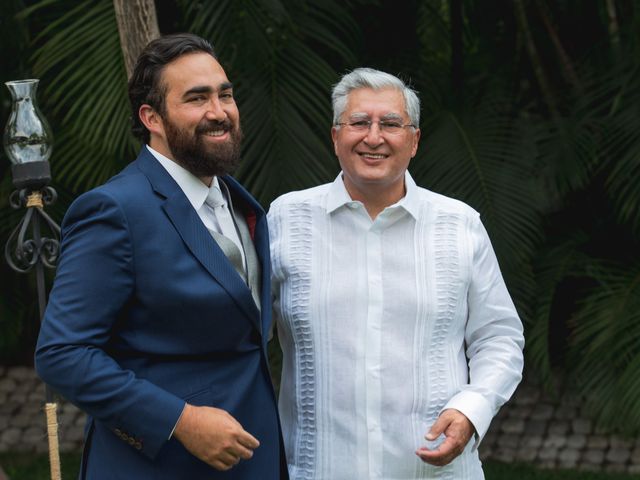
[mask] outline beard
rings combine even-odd
[[[236,169],[240,160],[242,132],[239,124],[235,126],[229,119],[220,122],[204,120],[200,122],[193,133],[176,125],[167,117],[164,121],[167,143],[176,161],[187,170],[197,177],[203,177],[220,176],[233,173]],[[222,144],[212,145],[207,143],[205,137],[208,132],[220,130],[231,133],[228,141]]]

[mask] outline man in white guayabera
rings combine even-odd
[[[293,480],[312,479],[337,480],[375,479],[396,480],[434,478],[457,480],[484,478],[477,448],[499,407],[510,398],[521,378],[523,363],[523,328],[503,280],[491,243],[476,211],[463,203],[416,186],[407,169],[419,143],[419,100],[416,93],[395,76],[362,67],[344,76],[333,90],[333,143],[342,171],[333,183],[282,196],[272,204],[269,217],[276,318],[284,356],[279,403],[290,476]]]

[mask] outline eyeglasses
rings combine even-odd
[[[334,124],[337,126],[345,126],[350,130],[356,132],[362,132],[369,131],[373,123],[377,123],[379,128],[382,133],[387,133],[393,135],[398,135],[407,127],[417,128],[412,124],[403,124],[399,122],[390,120],[373,121],[369,120],[355,120],[350,122],[341,122]]]

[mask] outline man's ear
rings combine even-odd
[[[147,104],[142,104],[139,109],[138,114],[141,121],[150,133],[164,138],[164,127],[163,123],[162,118],[154,108]]]
[[[412,151],[411,158],[412,158],[416,155],[421,134],[420,128],[416,128],[415,131],[414,136],[412,140]]]
[[[337,144],[337,139],[338,131],[336,126],[332,126],[331,130],[331,134],[332,140],[334,147],[334,151],[337,157],[338,153]]]

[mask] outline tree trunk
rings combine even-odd
[[[464,68],[463,59],[463,23],[462,0],[452,0],[450,3],[451,41],[451,77],[456,99],[461,100],[463,81]]]
[[[137,57],[148,43],[152,40],[160,36],[155,5],[154,0],[113,0],[119,32],[121,46],[123,53],[127,74],[127,78],[131,76]]]
[[[538,54],[528,22],[526,15],[524,4],[522,0],[514,0],[515,16],[524,38],[526,48],[532,64],[533,70],[539,85],[540,90],[547,106],[554,119],[558,118],[559,114],[554,99],[547,81],[542,62]]]
[[[558,33],[553,24],[546,5],[542,1],[538,0],[537,3],[538,11],[550,39],[555,47],[563,69],[563,74],[566,80],[577,90],[579,95],[582,96],[583,92],[582,87],[571,60],[567,52],[563,46]]]
[[[619,26],[617,16],[616,8],[614,0],[606,0],[606,4],[608,17],[608,27],[614,59],[618,59],[620,54],[620,43]]]

